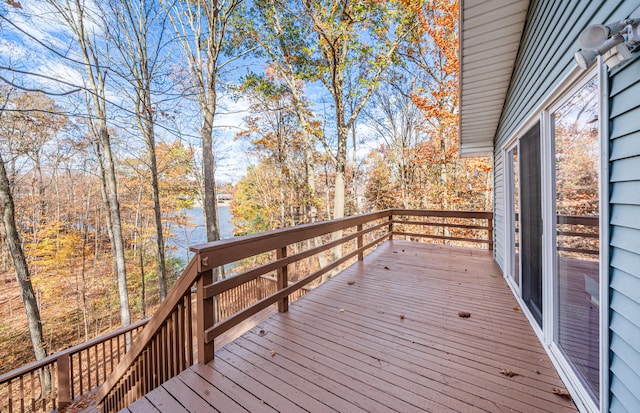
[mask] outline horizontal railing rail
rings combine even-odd
[[[491,250],[493,246],[492,214],[487,212],[423,211],[392,209],[373,213],[282,229],[199,245],[190,248],[195,255],[151,320],[145,327],[115,370],[96,393],[96,402],[103,412],[119,411],[195,362],[206,363],[214,358],[214,343],[216,339],[249,318],[274,305],[282,312],[288,311],[288,304],[301,296],[322,277],[328,277],[344,266],[363,259],[365,255],[379,244],[395,237],[414,239],[429,238],[438,242],[457,243],[481,243]],[[239,273],[225,279],[214,281],[216,269],[235,262]],[[195,286],[195,306],[191,307],[192,293]],[[275,286],[264,282],[270,279],[276,279]]]
[[[558,238],[558,244],[557,249],[564,252],[591,255],[599,255],[599,248],[598,244],[599,236],[599,216],[583,216],[557,215],[557,224],[559,228],[556,233]]]
[[[399,235],[411,238],[426,238],[435,240],[452,241],[463,243],[473,243],[486,244],[489,250],[493,250],[494,243],[493,234],[493,213],[481,211],[458,211],[408,210],[394,210],[394,216],[399,217],[394,219],[392,223],[415,228],[418,227],[428,227],[436,230],[417,233],[409,230],[395,230],[393,235]],[[425,221],[411,220],[407,218],[408,216],[425,218],[440,219],[436,221],[430,220]],[[485,224],[469,223],[468,220],[477,220],[484,221]]]
[[[77,396],[84,394],[101,385],[119,362],[126,350],[126,336],[130,335],[132,340],[150,319],[145,319],[49,356],[6,373],[0,376],[0,412],[46,412],[65,407]]]

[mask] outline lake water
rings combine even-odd
[[[191,219],[187,226],[176,226],[172,231],[175,235],[167,240],[167,246],[172,248],[171,255],[182,260],[186,264],[193,255],[189,250],[189,246],[194,245],[201,244],[206,242],[206,233],[203,212],[201,207],[194,207],[194,208],[182,211]],[[234,226],[231,222],[231,213],[229,205],[218,205],[220,232],[221,239],[232,238]]]

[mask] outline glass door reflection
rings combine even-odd
[[[597,129],[598,103],[598,83],[594,78],[568,97],[564,104],[551,116],[555,148],[555,179],[556,243],[555,248],[556,270],[556,323],[555,340],[574,370],[594,399],[598,401],[599,387],[599,189],[599,138]]]

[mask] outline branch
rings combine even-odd
[[[49,96],[64,96],[76,93],[82,90],[82,88],[77,88],[70,91],[57,93],[53,92],[49,92],[42,89],[26,88],[28,87],[21,86],[7,79],[0,75],[0,79],[9,85],[27,92],[37,92],[42,93]]]

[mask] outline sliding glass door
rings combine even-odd
[[[541,183],[540,127],[539,122],[525,134],[520,140],[519,178],[520,182],[520,229],[521,285],[522,298],[539,326],[542,326],[542,316],[543,312],[542,301],[542,216]]]
[[[599,388],[599,253],[599,137],[597,128],[599,111],[598,98],[599,89],[597,79],[593,78],[568,95],[550,117],[554,148],[555,202],[555,280],[556,324],[554,340],[594,400],[598,400]]]

